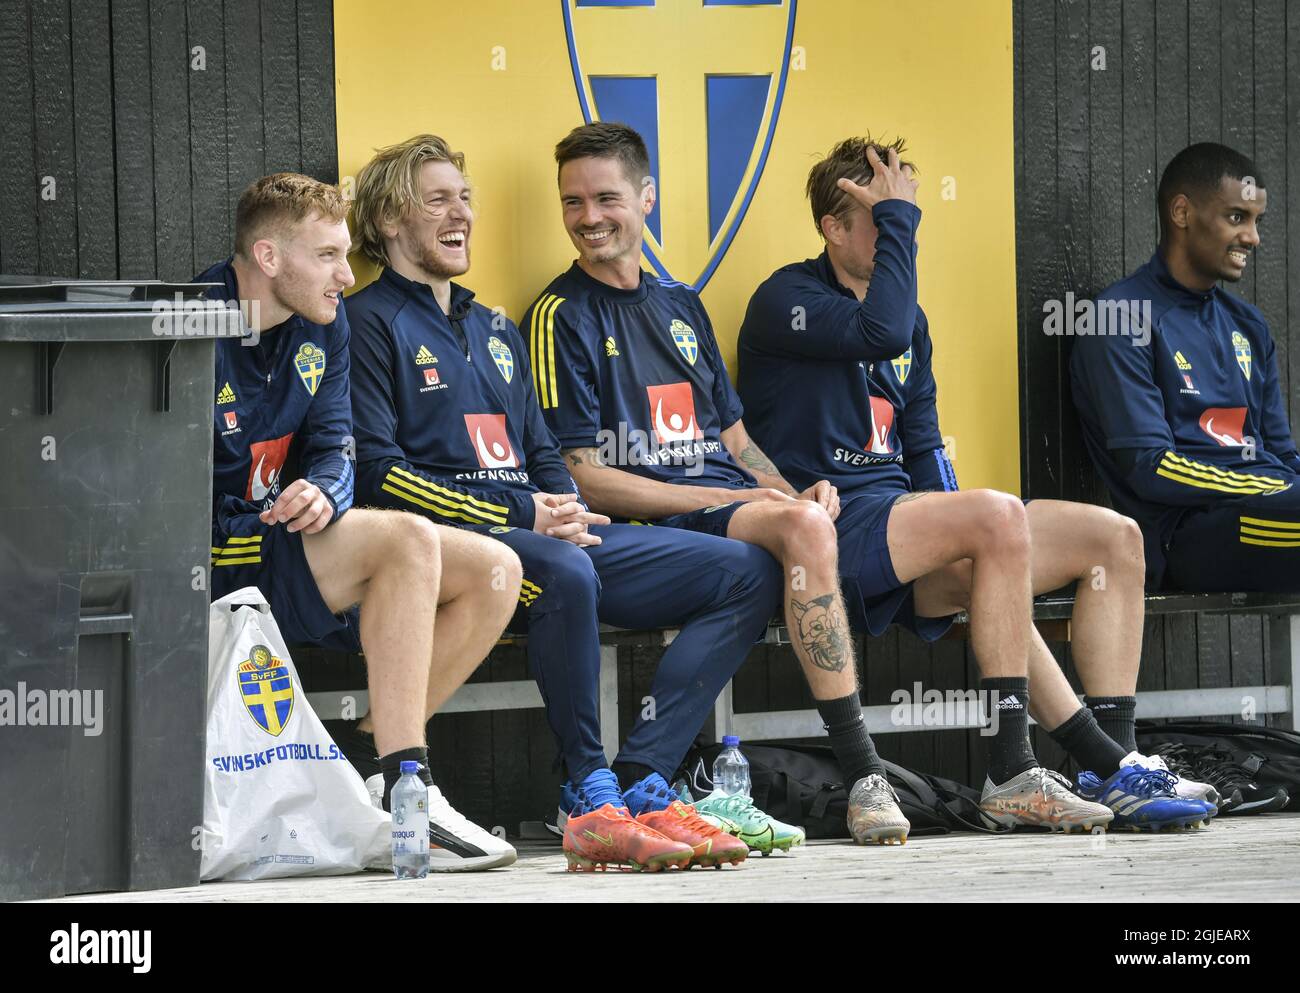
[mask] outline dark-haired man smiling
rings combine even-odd
[[[1098,300],[1150,301],[1151,327],[1138,330],[1125,324],[1106,334],[1076,338],[1071,364],[1073,392],[1088,449],[1118,508],[1138,521],[1144,533],[1149,588],[1199,591],[1294,591],[1300,588],[1300,460],[1281,393],[1274,342],[1260,310],[1217,285],[1240,280],[1260,240],[1259,227],[1268,202],[1259,170],[1247,157],[1221,144],[1199,143],[1182,150],[1165,168],[1158,190],[1161,242],[1150,260],[1131,275],[1103,291]]]

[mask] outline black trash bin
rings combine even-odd
[[[239,333],[239,314],[199,302],[202,286],[149,282],[116,284],[0,276],[0,799],[0,900],[38,898],[85,892],[172,887],[198,882],[197,828],[201,824],[209,593],[214,337]]]

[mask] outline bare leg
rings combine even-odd
[[[1141,653],[1145,568],[1142,535],[1135,521],[1102,507],[1058,501],[1033,501],[1026,506],[1031,536],[1034,594],[1056,589],[1077,580],[1073,613],[1072,654],[1086,691],[1093,696],[1134,695]]]
[[[915,581],[914,596],[918,616],[942,616],[964,608],[969,610],[972,645],[983,677],[1024,676],[1027,672],[1032,615],[1029,532],[1023,505],[1015,497],[989,490],[975,490],[958,493],[930,493],[907,495],[892,509],[888,526],[889,548],[896,575],[901,582]]]
[[[437,635],[434,642],[426,695],[426,718],[432,717],[487,656],[516,609],[522,572],[517,556],[504,544],[479,534],[434,524],[441,543],[442,578],[437,614]],[[374,733],[373,712],[368,712],[357,724],[358,730]]]
[[[485,659],[513,615],[518,604],[522,567],[516,554],[502,542],[471,532],[436,525],[441,540],[442,566],[441,594],[437,614],[438,635],[434,642],[426,700],[426,716],[432,716]]]
[[[1030,745],[1025,703],[1009,690],[1028,691],[1029,648],[1032,625],[1029,530],[1022,502],[1006,494],[978,490],[965,493],[927,493],[894,506],[887,526],[891,555],[898,578],[905,582],[916,577],[913,592],[918,616],[942,616],[965,606],[970,619],[971,643],[986,687],[994,680],[998,693],[991,738],[987,738],[988,782],[980,804],[1005,823],[1053,823],[1062,813],[1055,801],[1048,803],[1049,785],[1045,784]],[[1043,810],[1036,810],[1032,796],[1042,796]]]
[[[1129,696],[1135,692],[1142,633],[1144,566],[1141,533],[1134,522],[1104,508],[1058,501],[1033,501],[1025,507],[1031,542],[1031,580],[1033,594],[1049,592],[1077,580],[1072,652],[1087,693],[1097,696]],[[1031,627],[1028,660],[1032,715],[1044,728],[1056,728],[1075,713],[1081,706],[1063,671],[1036,629]],[[926,616],[966,608],[972,579],[969,561],[961,562],[928,576],[929,594],[944,607],[933,609],[917,610]]]
[[[441,576],[440,541],[432,524],[413,515],[395,512],[355,509],[320,533],[303,536],[305,555],[326,605],[336,612],[361,603],[361,640],[366,654],[376,747],[380,755],[425,745],[424,691],[427,686]]]
[[[809,501],[757,502],[743,504],[731,518],[728,537],[760,546],[781,562],[785,578],[784,601],[786,622],[796,654],[815,700],[835,700],[857,693],[858,686],[849,625],[839,584],[838,539],[833,522],[822,507]]]

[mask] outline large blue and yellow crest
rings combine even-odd
[[[316,393],[324,373],[326,362],[326,353],[312,342],[304,342],[294,357],[294,366],[304,385],[313,397]]]
[[[698,343],[695,333],[691,327],[679,319],[674,319],[669,328],[674,342],[680,353],[685,357],[689,364],[694,365],[698,354]]]
[[[1248,381],[1251,377],[1252,355],[1249,341],[1238,331],[1234,330],[1232,334],[1232,343],[1236,361]]]
[[[909,347],[905,352],[891,361],[894,370],[897,378],[900,385],[905,384],[907,378],[912,364],[912,349]]]
[[[703,289],[719,265],[739,229],[761,178],[777,123],[790,65],[797,0],[561,0],[570,59],[579,103],[585,121],[619,121],[634,127],[646,141],[658,200],[647,219],[643,254],[657,274]]]
[[[488,349],[498,369],[507,383],[511,382],[514,369],[514,361],[512,353],[508,346],[498,338],[494,336],[488,340]]]
[[[260,728],[273,736],[278,736],[288,724],[293,709],[294,691],[288,667],[284,662],[273,656],[269,648],[263,645],[255,645],[250,652],[250,658],[240,663],[237,669],[242,700],[250,715]]]

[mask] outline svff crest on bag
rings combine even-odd
[[[338,749],[311,708],[267,602],[257,587],[246,587],[211,604],[204,814],[200,879],[249,880],[308,874],[343,874],[367,868],[387,869],[391,865],[389,815],[373,806],[361,777]]]

